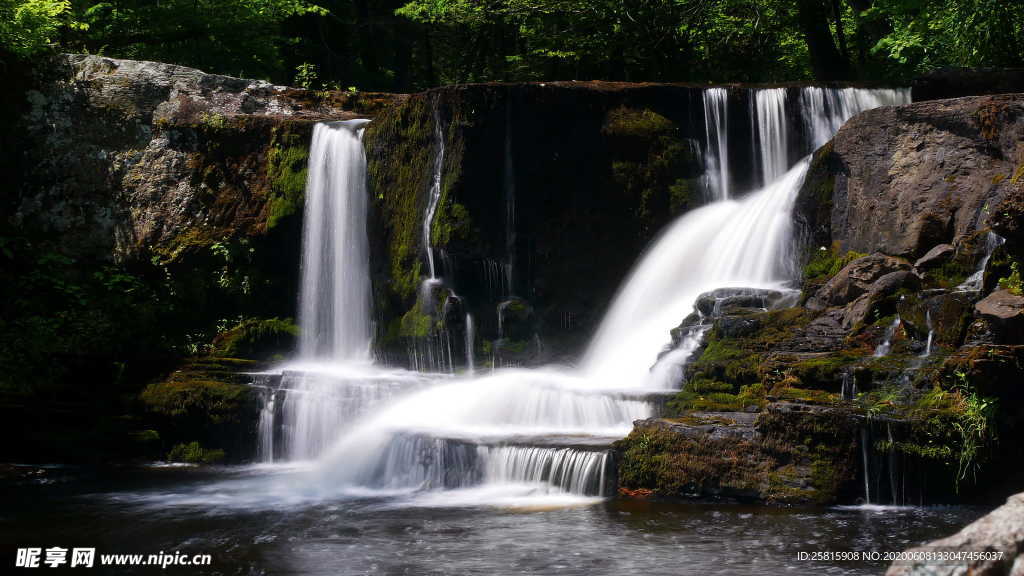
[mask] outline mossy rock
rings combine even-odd
[[[281,359],[295,349],[300,330],[291,319],[267,318],[269,319],[251,318],[242,321],[232,328],[217,335],[213,342],[214,352],[220,356],[258,360]]]

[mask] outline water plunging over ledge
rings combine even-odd
[[[797,132],[805,143],[825,139],[853,113],[876,105],[906,101],[906,95],[895,91],[803,90],[797,100],[803,128],[786,125],[786,91],[757,89],[751,96],[757,162],[765,187],[737,195],[729,165],[727,90],[711,88],[705,92],[707,177],[715,201],[689,212],[668,227],[646,252],[621,288],[577,369],[500,370],[481,376],[409,372],[370,363],[368,273],[352,275],[367,266],[365,230],[365,160],[361,148],[362,123],[319,125],[314,138],[308,184],[301,313],[304,364],[287,366],[264,411],[270,419],[261,426],[263,450],[288,460],[316,460],[311,470],[295,481],[292,489],[323,499],[355,494],[384,496],[399,493],[436,503],[440,493],[464,503],[485,504],[507,501],[505,497],[570,501],[609,494],[609,444],[629,432],[633,421],[653,415],[658,396],[673,392],[682,366],[699,344],[704,330],[692,330],[679,347],[657,360],[669,342],[669,331],[692,310],[698,294],[720,287],[781,288],[795,275],[790,247],[792,206],[809,164],[808,157],[795,158]],[[439,112],[435,110],[435,158],[423,228],[428,290],[443,282],[435,265],[430,230],[442,179],[444,135]],[[471,362],[473,346],[472,318],[466,316],[465,353]]]

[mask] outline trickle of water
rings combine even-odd
[[[444,135],[439,108],[436,103],[433,112],[435,154],[433,166],[433,173],[427,207],[424,214],[422,234],[422,241],[427,254],[429,277],[432,280],[437,278],[431,234],[434,218],[441,193],[445,148]]]
[[[926,311],[926,325],[928,329],[928,332],[925,350],[921,355],[922,358],[926,358],[930,356],[932,348],[934,333],[930,311]]]

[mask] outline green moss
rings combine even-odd
[[[788,375],[796,378],[802,386],[818,389],[827,388],[842,378],[843,371],[860,359],[860,357],[841,353],[801,361],[793,364],[787,370]]]
[[[213,344],[215,353],[221,356],[260,359],[266,359],[289,352],[294,349],[295,343],[299,335],[299,329],[291,319],[268,318],[270,319],[252,318],[242,321],[229,330],[218,335]]]
[[[836,275],[848,264],[867,255],[854,251],[848,251],[840,256],[838,243],[834,243],[830,248],[817,250],[806,265],[804,269],[804,280],[810,284],[822,284]]]
[[[609,112],[606,117],[605,123],[602,130],[605,134],[633,138],[652,138],[661,134],[672,133],[677,130],[673,122],[661,115],[647,109],[638,110],[625,107],[620,107]]]
[[[308,171],[308,163],[309,149],[305,139],[296,134],[287,131],[279,132],[275,129],[267,155],[267,172],[270,190],[266,211],[266,229],[273,229],[284,219],[299,213],[303,209],[305,187]]]
[[[402,337],[409,338],[422,338],[426,337],[431,333],[433,326],[433,321],[430,316],[422,312],[418,303],[401,317],[399,333]]]
[[[215,424],[238,421],[240,415],[245,409],[245,404],[252,401],[252,389],[244,384],[218,379],[226,377],[220,364],[206,366],[192,365],[175,373],[166,381],[151,384],[145,388],[139,398],[149,412],[168,418],[193,417]]]
[[[222,461],[225,455],[223,450],[217,449],[207,449],[202,447],[199,442],[194,441],[192,442],[179,444],[173,447],[167,455],[167,460],[173,462],[183,462],[197,464],[214,464]]]

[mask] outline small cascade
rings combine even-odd
[[[299,305],[300,355],[306,359],[363,360],[369,358],[371,341],[369,254],[366,226],[366,162],[361,139],[366,120],[320,123],[315,126],[310,153],[306,192],[300,298]]]
[[[992,232],[988,232],[986,239],[984,256],[979,263],[977,270],[968,277],[964,282],[957,286],[955,290],[961,292],[978,292],[982,290],[983,286],[985,270],[990,259],[996,248],[1005,242],[1004,238]]]
[[[886,329],[883,340],[876,348],[873,355],[875,357],[882,357],[886,356],[890,353],[894,336],[901,323],[900,316],[897,314],[894,320]]]
[[[756,90],[754,99],[756,107],[754,117],[756,123],[757,147],[761,172],[761,181],[763,185],[773,182],[784,174],[789,167],[786,110],[787,92],[785,88]]]
[[[472,376],[475,372],[475,359],[474,355],[475,329],[472,316],[467,312],[465,319],[465,352],[467,373]]]
[[[730,198],[730,175],[727,143],[728,131],[728,91],[723,88],[707,88],[703,94],[703,99],[705,122],[706,149],[705,154],[705,173],[706,187],[710,192],[707,196],[713,200],[725,200]]]
[[[861,447],[863,467],[864,489],[864,504],[872,504],[870,485],[871,473],[869,453],[871,440],[870,435],[870,430],[871,424],[870,413],[866,417],[866,424],[861,427]]]
[[[934,330],[931,317],[930,310],[926,312],[926,324],[928,331],[925,350],[920,357],[923,358],[928,358],[931,354],[934,334]]]
[[[268,390],[264,392],[264,403],[261,409],[258,424],[258,436],[257,461],[261,462],[270,463],[274,461],[275,456],[274,452],[275,448],[275,418],[277,411],[277,390]]]
[[[490,483],[506,482],[551,485],[567,493],[605,496],[606,473],[609,456],[607,451],[572,448],[559,448],[528,446],[503,446],[494,448],[480,447],[482,459],[486,462],[484,478]]]

